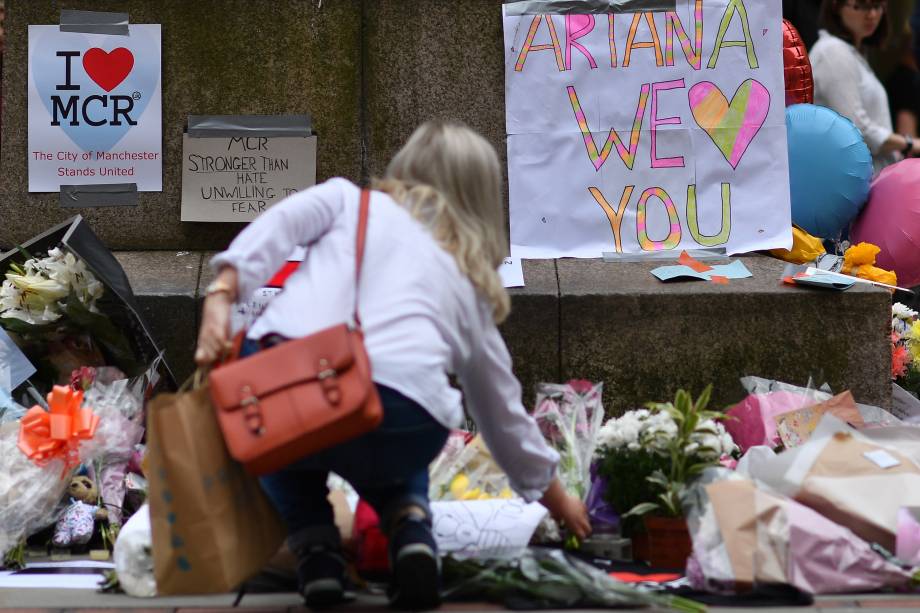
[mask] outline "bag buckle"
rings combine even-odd
[[[244,386],[241,390],[242,399],[240,402],[243,412],[244,419],[247,427],[254,436],[262,436],[265,432],[261,407],[258,397],[253,392],[250,386]]]
[[[341,400],[341,392],[337,377],[337,373],[335,369],[330,367],[329,361],[322,357],[319,361],[319,372],[317,376],[327,401],[334,406],[338,405]]]

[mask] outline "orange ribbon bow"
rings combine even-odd
[[[47,396],[49,412],[36,405],[28,410],[22,418],[18,442],[19,449],[38,466],[44,466],[58,457],[64,460],[66,470],[79,464],[79,443],[83,440],[89,440],[95,435],[100,419],[89,407],[82,408],[83,393],[64,386],[54,386],[52,391]]]

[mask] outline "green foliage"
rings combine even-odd
[[[62,311],[65,318],[78,328],[87,331],[108,355],[109,359],[124,372],[129,376],[135,376],[143,371],[143,366],[137,362],[132,349],[126,337],[115,326],[109,317],[89,310],[75,295],[71,294],[64,304]]]
[[[22,539],[17,545],[5,553],[2,563],[2,567],[9,570],[20,570],[25,568],[25,539]]]
[[[705,606],[687,599],[657,593],[616,581],[603,572],[558,550],[535,548],[529,548],[515,559],[490,560],[477,558],[458,560],[450,556],[443,559],[443,578],[446,598],[454,600],[470,599],[503,603],[514,602],[518,609],[523,605],[533,609],[562,608],[614,608],[650,606],[657,610],[672,610],[694,613],[706,611]]]
[[[906,390],[916,395],[920,392],[920,372],[911,367],[909,367],[905,376],[897,380],[896,383]]]
[[[598,466],[598,473],[607,479],[608,485],[605,496],[606,500],[621,514],[643,503],[651,503],[657,496],[645,479],[654,472],[668,470],[671,459],[645,450],[633,451],[619,450],[608,450],[600,459]],[[641,523],[634,517],[623,518],[622,530],[625,535],[630,536],[635,533]]]
[[[645,406],[651,411],[667,413],[677,425],[677,433],[672,437],[661,436],[658,440],[664,450],[662,454],[646,451],[610,450],[604,456],[600,465],[601,474],[608,479],[608,500],[619,511],[629,509],[623,516],[626,521],[627,535],[636,529],[635,519],[651,513],[672,517],[682,517],[682,500],[689,484],[707,468],[717,462],[701,460],[699,455],[700,449],[687,453],[695,433],[711,432],[701,425],[707,421],[725,417],[721,412],[707,410],[713,388],[710,384],[695,401],[688,392],[682,389],[677,392],[673,403],[649,403]]]

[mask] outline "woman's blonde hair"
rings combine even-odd
[[[428,122],[419,127],[389,164],[384,179],[375,182],[375,188],[388,193],[429,230],[440,245],[454,256],[459,268],[492,306],[494,320],[500,324],[510,312],[510,300],[497,271],[507,252],[499,160],[494,148],[481,136],[466,126],[454,123]]]

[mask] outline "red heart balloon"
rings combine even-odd
[[[134,57],[130,50],[122,47],[106,52],[99,48],[89,48],[83,56],[83,66],[88,76],[108,93],[117,86],[130,74],[134,64]]]
[[[801,103],[814,103],[814,86],[812,70],[805,45],[798,31],[789,21],[783,19],[783,54],[786,100],[786,106]]]

